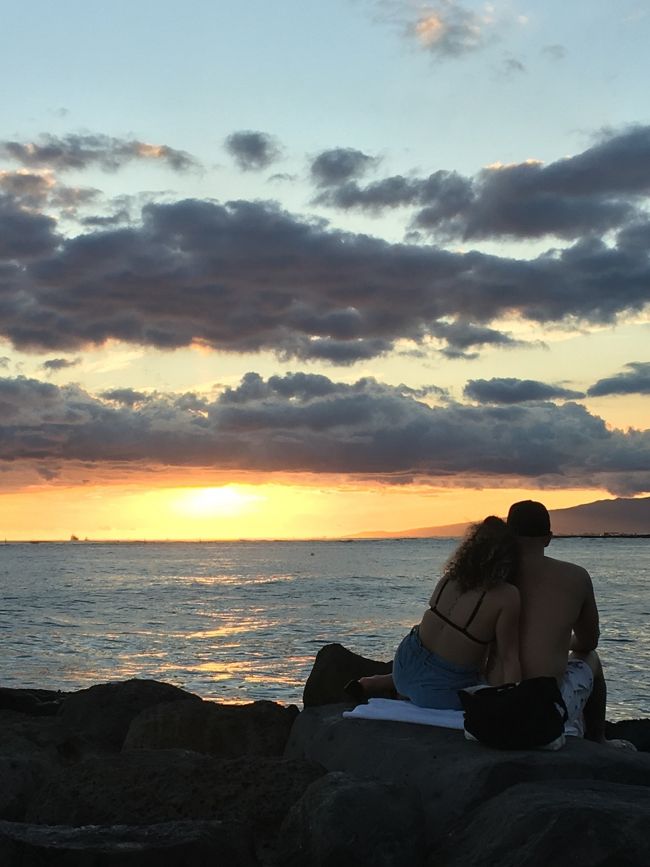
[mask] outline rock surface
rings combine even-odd
[[[345,719],[341,716],[344,705],[306,708],[296,721],[286,752],[287,756],[306,758],[321,764],[329,771],[342,771],[360,778],[369,778],[412,787],[420,794],[426,818],[427,845],[433,845],[458,821],[512,786],[525,782],[580,780],[603,784],[604,792],[611,783],[650,787],[650,756],[600,746],[574,738],[569,739],[566,747],[557,752],[531,751],[497,751],[465,740],[462,732],[403,723]]]
[[[417,792],[409,788],[368,780],[360,780],[342,773],[330,773],[310,785],[302,797],[291,810],[282,827],[276,860],[285,867],[336,867],[352,863],[357,867],[398,867],[421,864],[424,856],[424,816]]]
[[[122,749],[166,749],[177,748],[195,751],[224,758],[234,758],[240,756],[281,756],[298,712],[295,706],[284,707],[269,701],[261,701],[243,705],[221,705],[211,702],[177,701],[172,703],[168,702],[149,708],[141,713],[132,721]]]
[[[135,827],[125,826],[95,827],[40,826],[0,821],[0,863],[5,867],[26,867],[30,865],[53,867],[214,867],[221,864],[230,867],[255,867],[258,863],[245,829],[234,823],[214,822],[178,822]]]
[[[450,867],[546,867],[594,867],[598,865],[620,867],[650,864],[650,788],[617,784],[601,785],[584,781],[565,780],[515,785],[480,806],[450,833],[442,846],[431,854],[429,864]]]
[[[120,749],[133,719],[146,708],[165,702],[193,700],[199,702],[199,697],[169,684],[147,679],[134,679],[122,682],[99,684],[66,696],[59,712],[59,718],[65,726],[76,731],[99,749],[111,750]]]
[[[52,825],[85,825],[146,824],[182,820],[219,819],[238,820],[263,833],[279,826],[289,809],[299,798],[309,784],[322,775],[323,769],[304,760],[252,757],[224,760],[184,750],[137,750],[111,756],[99,755],[63,769],[48,781],[32,799],[25,818],[29,823]]]
[[[305,692],[308,706],[303,712],[262,701],[243,706],[218,705],[164,683],[137,681],[101,685],[63,696],[57,716],[42,715],[40,705],[51,703],[49,695],[32,689],[25,701],[11,693],[7,702],[22,710],[0,710],[0,867],[59,865],[67,867],[199,867],[218,864],[269,867],[331,867],[342,865],[385,867],[518,867],[567,866],[646,867],[650,863],[644,831],[650,824],[650,756],[607,749],[574,738],[559,753],[491,750],[465,741],[461,732],[401,723],[342,719],[344,705],[321,704],[340,697],[346,680],[390,669],[333,644],[320,652]],[[609,728],[610,734],[648,743],[650,720],[628,720]]]
[[[370,675],[391,673],[392,663],[377,662],[358,655],[339,644],[334,643],[325,646],[318,651],[314,665],[306,683],[303,693],[304,708],[349,701],[343,689],[348,681]]]

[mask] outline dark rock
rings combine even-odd
[[[637,750],[645,752],[650,752],[650,719],[631,719],[629,720],[623,720],[616,723],[607,722],[605,732],[607,739],[623,739],[628,740],[636,746]]]
[[[566,867],[646,867],[650,862],[650,789],[646,787],[569,781],[515,785],[480,806],[451,832],[440,849],[432,853],[428,863],[433,867],[443,864],[448,867]]]
[[[342,689],[348,681],[376,674],[384,674],[392,672],[392,663],[384,663],[371,660],[354,653],[338,643],[323,646],[317,654],[314,665],[306,683],[303,694],[303,703],[305,707],[310,707],[343,702],[349,702],[349,698]]]
[[[36,717],[19,712],[9,711],[0,711],[0,755],[13,756],[31,756],[49,760],[57,764],[61,762],[73,761],[82,754],[86,746],[82,739],[68,728],[59,717]]]
[[[65,695],[64,693],[46,690],[34,689],[17,689],[0,687],[0,710],[10,710],[37,716],[50,716],[56,714]]]
[[[270,701],[260,701],[244,705],[222,705],[212,702],[178,701],[154,706],[144,711],[133,720],[124,743],[123,749],[161,749],[180,748],[227,758],[232,758],[245,755],[266,756],[282,756],[293,723],[299,711],[295,706],[285,707]]]
[[[567,746],[557,752],[533,751],[499,751],[466,741],[462,732],[404,723],[342,719],[343,705],[304,709],[294,724],[286,753],[290,757],[301,757],[320,763],[329,771],[339,770],[362,778],[371,778],[414,787],[421,795],[430,843],[448,831],[452,824],[476,807],[518,783],[551,780],[583,780],[650,786],[650,756],[612,749],[575,738],[568,738]]]
[[[29,756],[19,756],[15,757],[0,755],[0,819],[20,821],[24,818],[27,806],[35,793],[40,787],[50,772],[50,767],[48,763]]]
[[[97,755],[64,769],[48,782],[35,797],[26,813],[26,821],[32,823],[78,825],[150,824],[168,821],[214,819],[242,821],[263,832],[277,828],[290,808],[303,793],[307,786],[325,772],[320,767],[304,761],[261,757],[249,757],[227,760],[183,750],[133,750],[115,755]]]
[[[75,730],[99,749],[108,750],[117,750],[121,748],[133,718],[147,708],[165,702],[192,700],[201,702],[199,697],[172,685],[152,680],[131,679],[127,681],[101,684],[70,694],[65,698],[58,716],[68,728]]]
[[[292,808],[282,827],[275,862],[286,867],[340,867],[345,864],[360,867],[418,867],[424,861],[424,816],[417,792],[406,788],[374,781],[362,781],[341,773],[330,773],[310,785],[302,797]]]
[[[221,864],[230,867],[253,867],[257,864],[247,830],[238,824],[213,821],[175,822],[145,826],[81,827],[27,825],[9,822],[0,822],[0,863],[5,867],[116,867],[216,867]]]

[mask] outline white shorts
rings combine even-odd
[[[560,685],[560,690],[568,711],[568,717],[565,727],[565,735],[584,737],[585,729],[583,710],[586,703],[591,694],[593,686],[593,673],[590,667],[583,659],[569,659],[566,670]]]

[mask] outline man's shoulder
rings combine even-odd
[[[546,556],[545,561],[546,569],[554,574],[581,582],[585,582],[590,580],[590,576],[587,570],[583,567],[574,563]]]

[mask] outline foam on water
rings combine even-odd
[[[136,676],[163,679],[204,696],[225,701],[246,701],[259,698],[298,703],[316,652],[324,644],[337,641],[370,658],[389,659],[406,629],[419,620],[439,570],[456,543],[451,540],[366,540],[351,542],[104,544],[13,544],[0,546],[0,639],[2,646],[0,681],[1,685],[73,690],[99,682]],[[640,539],[560,539],[553,542],[552,555],[582,564],[591,572],[601,613],[602,636],[600,650],[609,685],[608,717],[612,719],[650,715],[650,637],[647,626],[650,603],[646,582],[650,571],[650,542]]]

